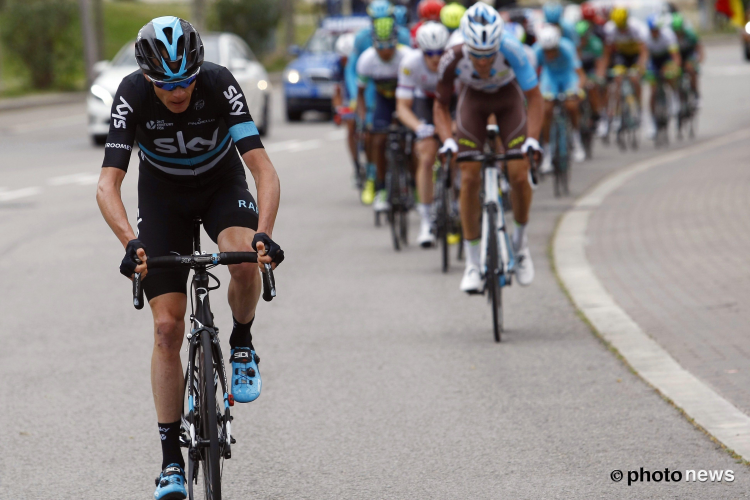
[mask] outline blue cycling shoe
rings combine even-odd
[[[259,358],[255,352],[249,348],[236,348],[231,351],[230,357],[232,364],[232,391],[233,397],[236,402],[245,403],[256,400],[260,395],[262,382],[258,366]]]
[[[185,474],[183,469],[177,464],[171,464],[166,467],[155,481],[156,485],[156,489],[154,495],[155,500],[181,500],[187,498],[187,493],[185,485]]]

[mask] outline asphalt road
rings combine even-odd
[[[282,203],[274,238],[282,244],[288,257],[277,273],[278,298],[260,306],[253,332],[265,385],[259,401],[235,409],[233,458],[225,464],[226,498],[290,499],[307,498],[447,498],[742,498],[750,492],[749,472],[632,373],[594,336],[557,285],[546,252],[557,219],[571,201],[554,199],[548,182],[535,195],[530,235],[537,276],[531,288],[513,287],[505,293],[507,333],[499,346],[492,341],[490,312],[484,299],[459,294],[460,265],[441,275],[438,252],[411,247],[396,255],[386,229],[373,229],[371,211],[359,204],[350,183],[350,169],[341,134],[328,122],[282,123],[277,95],[274,127],[265,142],[282,180]],[[0,311],[0,499],[150,499],[161,459],[149,380],[152,337],[149,312],[132,309],[129,283],[116,272],[123,252],[95,207],[94,190],[103,151],[89,145],[80,104],[0,114],[0,272],[3,288]],[[745,92],[750,74],[736,45],[708,49],[700,139],[750,125]],[[572,183],[573,197],[613,170],[656,152],[646,143],[639,152],[625,154],[599,147],[596,160],[574,168]],[[733,482],[627,482],[627,470],[734,470]],[[131,218],[135,215],[137,168],[134,160],[122,190]],[[225,341],[232,321],[221,289],[212,304]],[[622,483],[609,478],[614,469],[626,473]],[[710,168],[715,158],[695,158]],[[412,215],[412,236],[418,226]]]

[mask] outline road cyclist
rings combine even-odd
[[[459,158],[480,153],[486,139],[488,118],[494,114],[497,118],[498,134],[507,154],[518,150],[525,154],[541,155],[541,147],[538,142],[543,120],[543,102],[535,71],[529,62],[519,41],[503,30],[504,23],[499,12],[480,1],[469,8],[461,21],[461,32],[465,42],[446,50],[438,67],[439,77],[434,108],[435,126],[442,142],[441,155],[450,151]],[[466,257],[466,266],[459,290],[470,293],[481,293],[483,271],[480,267],[481,162],[474,161],[461,163],[460,210]],[[532,197],[529,162],[527,158],[507,162],[507,176],[512,187],[511,196],[515,223],[513,242],[518,260],[516,275],[520,284],[529,285],[534,279],[534,269],[528,245],[527,228]],[[457,135],[453,137],[451,125],[450,104],[457,79],[460,84],[456,112]]]
[[[126,277],[140,276],[153,315],[154,345],[151,363],[151,379],[162,449],[162,471],[156,482],[155,500],[186,498],[185,464],[180,447],[184,381],[179,353],[185,328],[187,268],[148,269],[148,258],[176,254],[192,255],[193,218],[200,217],[209,236],[223,252],[259,252],[258,263],[229,265],[230,279],[228,298],[234,321],[230,338],[232,369],[232,391],[235,402],[251,402],[260,395],[261,379],[251,331],[262,283],[257,265],[281,263],[285,254],[271,238],[279,202],[279,179],[263,147],[241,88],[227,68],[204,61],[204,48],[199,34],[189,22],[170,16],[153,19],[140,30],[134,48],[139,69],[123,79],[113,100],[111,121],[97,192],[97,201],[104,218],[126,251],[119,270]],[[128,165],[134,141],[139,147],[138,207],[136,232],[128,221],[120,190]],[[257,186],[258,202],[249,192],[242,161],[248,166]]]
[[[649,53],[649,59],[648,78],[651,82],[650,105],[652,120],[646,134],[650,138],[657,139],[661,136],[666,140],[667,127],[670,115],[679,113],[679,101],[677,88],[680,64],[680,57],[678,41],[670,26],[666,25],[664,16],[660,14],[653,14],[647,19],[648,33],[646,43]],[[669,88],[670,92],[666,91],[665,85]]]
[[[543,173],[551,172],[553,152],[551,148],[550,129],[553,119],[553,110],[556,101],[560,95],[564,96],[564,107],[572,128],[573,158],[577,163],[584,160],[586,156],[581,139],[579,125],[579,104],[582,93],[581,88],[586,80],[580,60],[573,42],[566,38],[562,38],[559,27],[547,24],[541,28],[537,42],[534,47],[540,71],[539,88],[545,100],[544,109],[544,123],[542,131],[542,137],[545,142],[545,151],[541,169]],[[562,138],[568,135],[557,132]],[[564,147],[558,144],[558,150]]]
[[[345,69],[345,79],[349,95],[353,99],[349,106],[356,110],[358,90],[358,81],[357,68],[359,59],[364,52],[372,46],[373,34],[373,26],[361,29],[355,36],[354,47],[347,61]],[[361,194],[361,200],[364,205],[371,205],[375,200],[375,162],[372,149],[372,139],[369,132],[365,132],[364,145],[368,162],[367,167],[367,179]],[[393,6],[388,0],[373,0],[367,7],[367,12],[372,21],[384,18],[389,18],[395,21],[393,13]],[[364,129],[368,130],[372,126],[376,99],[376,92],[374,84],[369,84],[366,88],[364,101],[366,109],[362,111]],[[408,47],[411,43],[411,35],[407,28],[398,25],[396,29],[398,43]]]
[[[703,46],[697,33],[685,21],[681,13],[674,13],[671,17],[671,27],[678,41],[682,71],[689,76],[692,90],[695,94],[695,102],[696,108],[700,108],[700,91],[698,81],[698,77],[700,66],[704,58],[704,53]]]
[[[413,130],[416,136],[415,150],[417,163],[416,182],[419,202],[417,206],[421,221],[417,244],[424,248],[429,248],[435,244],[435,235],[432,221],[433,177],[433,167],[439,144],[435,131],[433,117],[433,107],[438,78],[438,66],[449,37],[448,29],[438,22],[427,22],[422,25],[416,33],[416,38],[419,49],[407,54],[400,63],[396,93],[398,119],[407,127]]]
[[[623,103],[620,102],[623,81],[626,77],[633,89],[637,116],[633,118],[637,121],[641,115],[641,88],[640,81],[645,71],[648,58],[648,51],[646,40],[648,35],[646,26],[640,21],[629,16],[628,8],[622,7],[616,7],[611,10],[610,19],[605,25],[605,44],[603,57],[600,59],[596,74],[602,80],[606,78],[610,68],[613,76],[613,88],[608,90],[608,100],[615,104],[607,106],[607,125],[600,130],[602,138],[608,136],[610,126],[613,122],[617,110],[621,110]],[[616,128],[624,127],[626,124],[615,122]]]
[[[575,26],[580,39],[579,54],[581,61],[583,71],[586,76],[586,80],[583,86],[585,93],[591,107],[592,117],[592,121],[598,128],[602,128],[606,127],[605,120],[600,120],[603,114],[603,93],[604,81],[598,79],[596,72],[596,67],[603,54],[603,43],[600,37],[595,33],[594,26],[590,21],[584,20],[580,20]]]
[[[355,35],[351,33],[344,33],[337,38],[335,45],[335,50],[340,59],[339,71],[337,75],[338,83],[332,101],[334,112],[334,122],[338,125],[345,124],[347,136],[347,144],[354,168],[354,185],[360,190],[364,188],[365,174],[365,166],[360,159],[360,135],[363,127],[358,123],[356,113],[350,106],[352,99],[349,95],[344,76],[344,70],[347,60],[353,49]]]
[[[395,22],[392,17],[382,17],[373,20],[372,45],[359,56],[356,70],[358,78],[357,103],[356,107],[360,120],[365,120],[366,106],[366,94],[368,86],[372,84],[376,91],[374,108],[371,122],[368,129],[371,139],[371,157],[375,165],[375,176],[373,180],[374,198],[372,205],[375,212],[386,212],[389,208],[385,186],[385,180],[387,168],[387,161],[385,152],[387,133],[396,111],[396,90],[398,82],[399,68],[402,61],[412,50],[408,46],[399,44]]]

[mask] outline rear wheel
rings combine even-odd
[[[503,329],[502,290],[499,284],[499,265],[497,223],[496,220],[497,215],[493,209],[495,207],[490,207],[488,211],[488,225],[489,223],[487,266],[485,277],[485,281],[488,294],[488,299],[492,309],[493,331],[495,341],[500,343]]]
[[[297,122],[301,120],[302,118],[302,111],[287,108],[286,114],[287,118],[288,121],[293,122]]]

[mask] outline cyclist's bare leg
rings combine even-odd
[[[475,240],[481,236],[481,203],[479,194],[481,186],[481,162],[466,162],[459,164],[461,171],[461,187],[459,199],[460,207],[460,215],[463,231],[463,236],[466,241],[470,241]]]
[[[357,139],[356,128],[356,120],[346,120],[347,134],[347,138],[349,150],[353,161],[357,161],[358,157]]]
[[[544,104],[544,118],[541,133],[541,138],[543,143],[549,142],[549,133],[551,125],[553,114],[554,104],[552,100],[545,99]]]
[[[511,186],[511,200],[514,218],[519,225],[524,225],[528,222],[530,207],[532,202],[533,192],[528,180],[528,176],[530,165],[528,160],[513,160],[508,162],[508,179]]]
[[[601,113],[602,99],[600,90],[598,84],[589,84],[587,87],[587,90],[593,111],[598,115],[602,114]]]
[[[416,180],[419,197],[422,204],[431,204],[433,201],[434,190],[433,189],[433,167],[437,151],[439,146],[437,140],[433,138],[428,138],[416,142],[416,150],[418,162],[418,168]]]
[[[577,96],[573,96],[566,99],[565,106],[572,125],[575,130],[579,130],[579,115],[580,117],[579,108],[579,99]]]
[[[257,263],[244,263],[228,266],[231,278],[228,288],[228,301],[234,317],[239,323],[245,324],[250,322],[255,315],[255,310],[259,299],[261,288],[261,277]],[[230,227],[223,230],[219,235],[217,241],[220,251],[225,252],[253,252],[252,241],[256,231],[243,227]]]
[[[641,93],[640,74],[634,75],[629,75],[628,79],[629,78],[633,87],[636,100],[636,104],[639,110],[641,109]]]
[[[385,155],[385,151],[387,135],[384,133],[370,133],[372,152],[372,160],[375,164],[376,168],[376,183],[381,186],[384,185],[387,168],[387,160]]]
[[[151,378],[152,390],[158,421],[166,423],[179,421],[183,405],[183,390],[184,378],[180,355],[180,351],[185,331],[185,319],[187,296],[181,293],[166,293],[153,298],[149,303],[151,308],[154,322],[154,344],[151,363]]]

